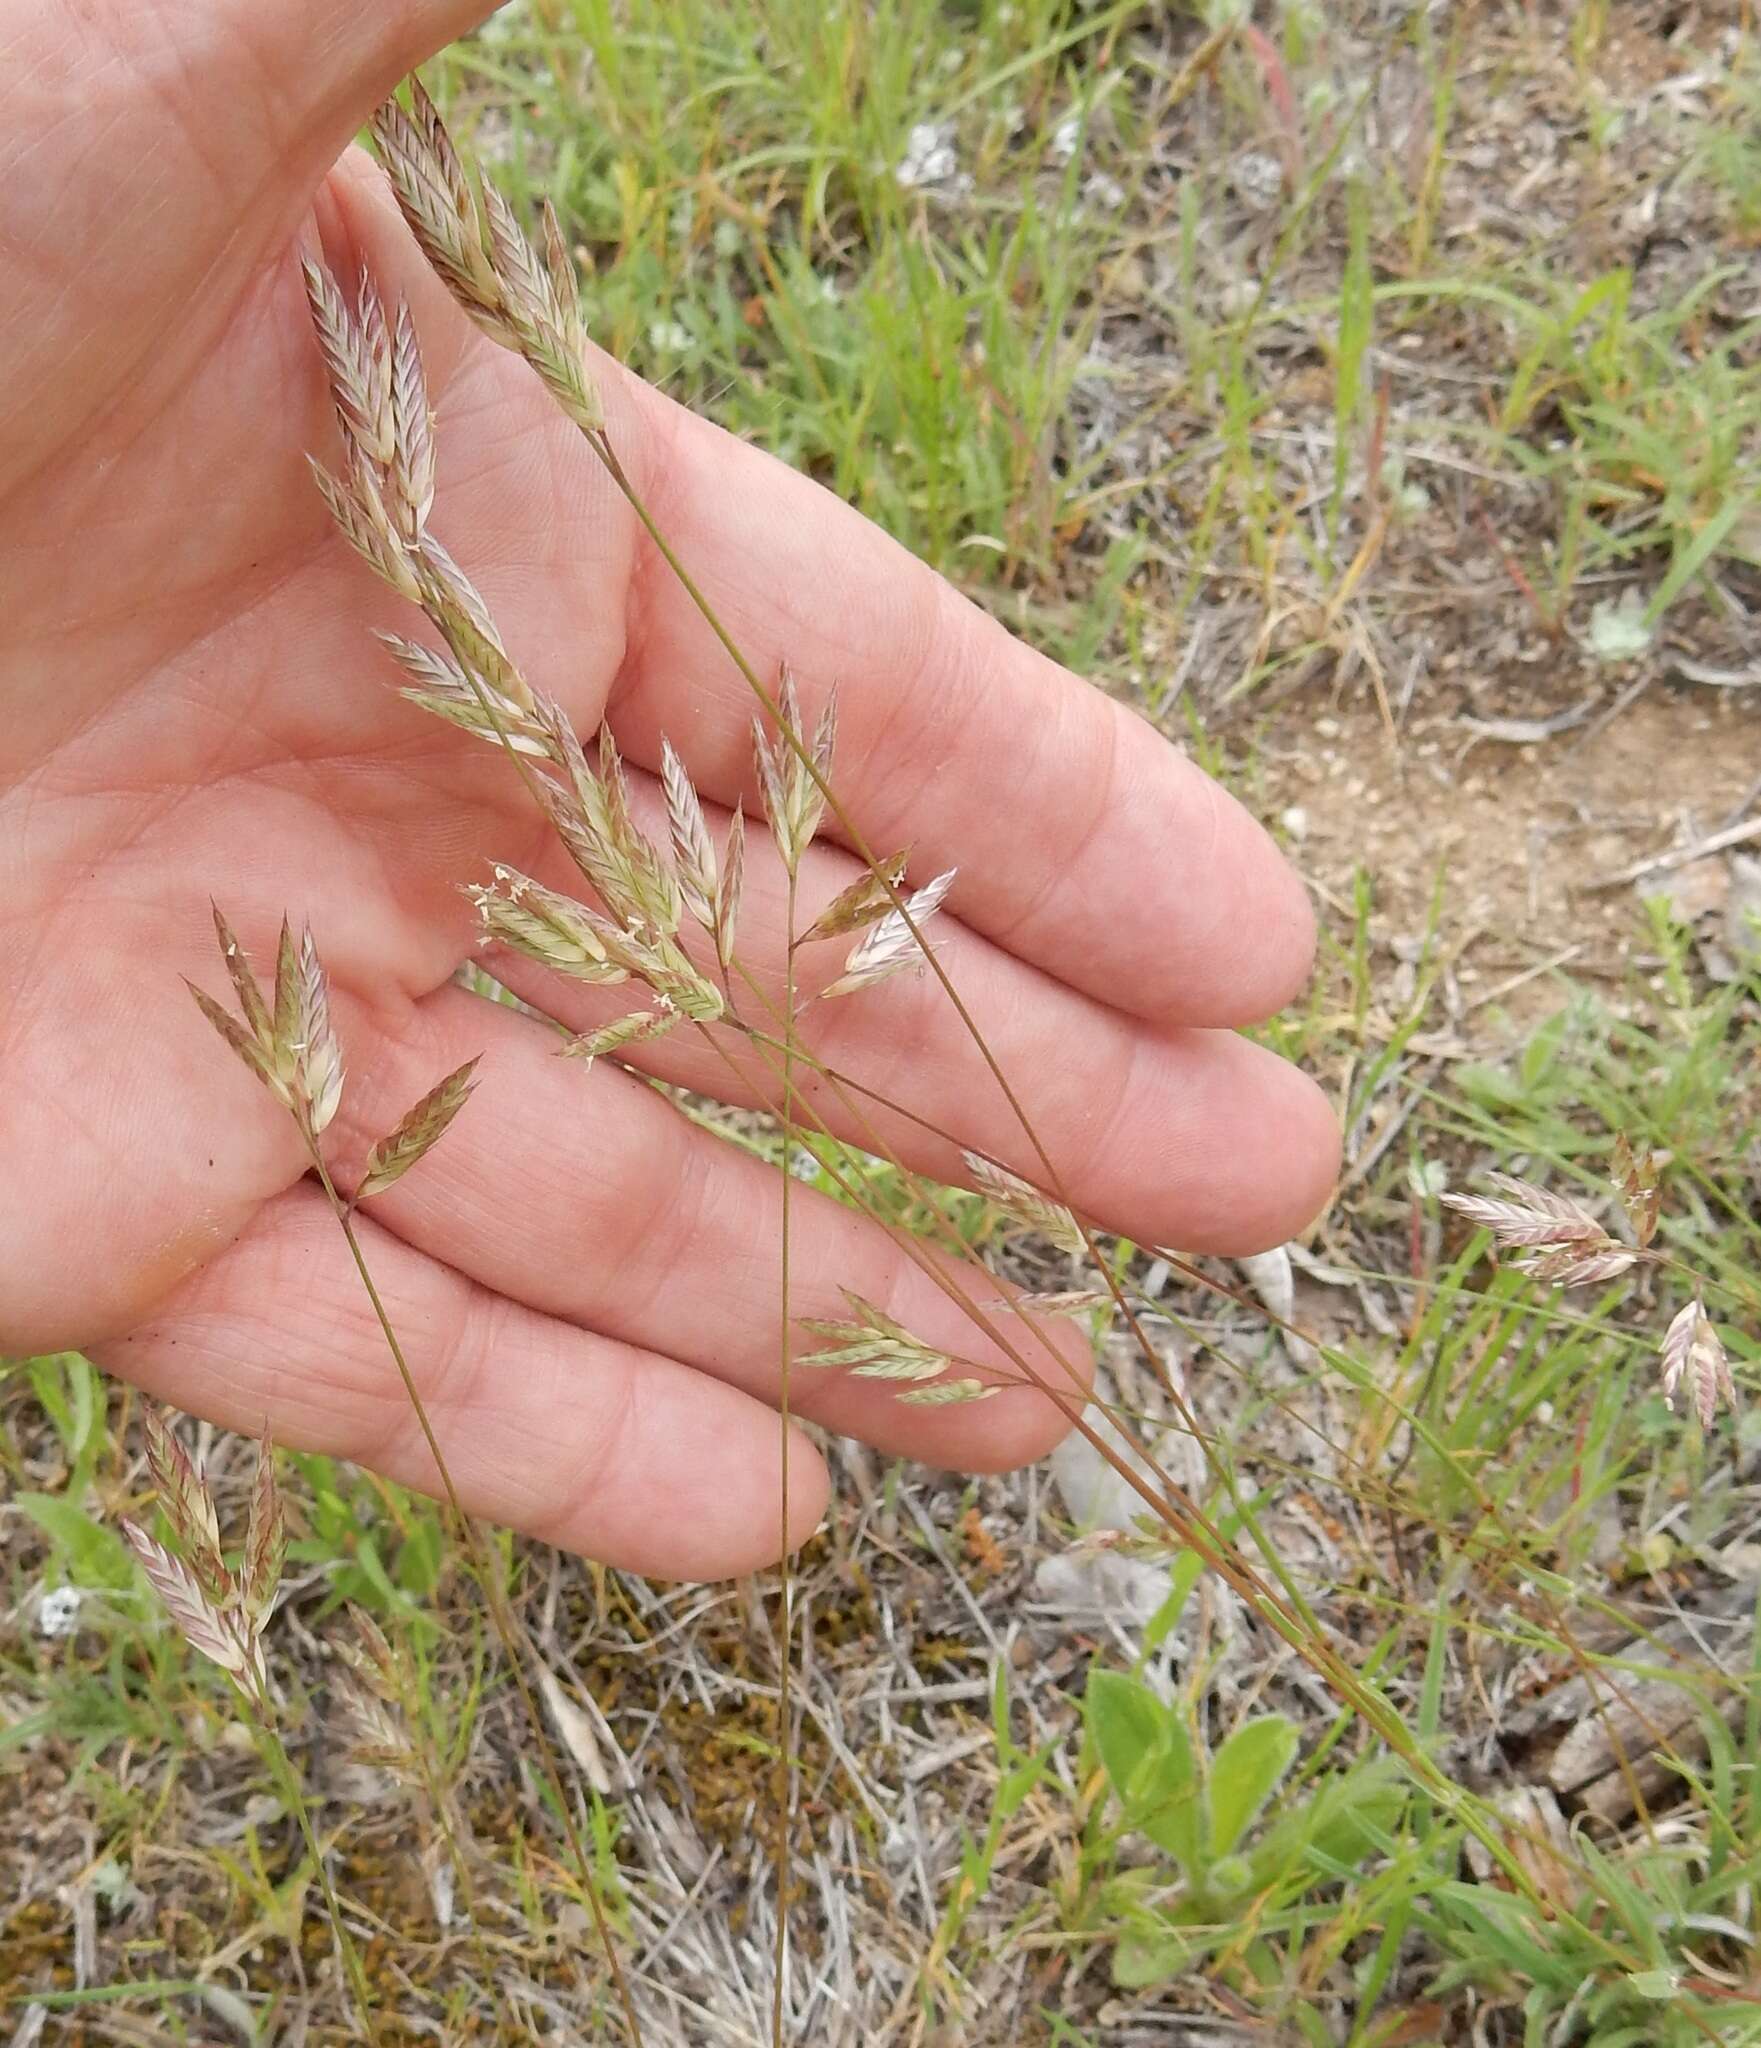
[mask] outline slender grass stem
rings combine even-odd
[[[790,1491],[791,1383],[794,1320],[792,1298],[793,1120],[795,1040],[796,932],[798,881],[796,863],[789,862],[786,902],[785,1033],[781,1127],[783,1150],[780,1227],[780,1280],[781,1314],[778,1410],[780,1419],[779,1554],[779,1761],[775,1851],[777,1892],[772,2027],[774,2048],[784,2048],[789,1884],[795,1791],[792,1682],[793,1610]]]
[[[360,1955],[344,1919],[342,1909],[298,1779],[279,1734],[264,1707],[246,1687],[237,1686],[237,1692],[257,1748],[297,1826],[323,1896],[332,1930],[363,2028],[370,2042],[377,2043],[380,2038],[373,2016],[373,2002]]]
[[[532,1651],[508,1605],[496,1563],[478,1525],[465,1511],[404,1350],[363,1253],[351,1208],[335,1186],[315,1139],[306,1133],[309,1156],[335,1216],[439,1478],[447,1504],[481,1587],[527,1718],[535,1734],[539,1764],[582,1887],[631,2047],[642,2048],[641,2032],[600,1889],[574,1817],[572,1805],[552,1757],[541,1712],[526,1675],[525,1662]]]

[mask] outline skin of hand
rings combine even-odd
[[[265,971],[283,911],[311,926],[329,970],[350,1083],[328,1142],[345,1186],[371,1142],[446,1070],[481,1051],[480,1089],[436,1152],[362,1215],[363,1242],[470,1509],[614,1564],[680,1578],[748,1571],[778,1554],[779,1177],[607,1062],[586,1077],[539,1024],[451,985],[474,931],[460,888],[500,858],[567,888],[570,880],[505,759],[403,703],[369,629],[412,624],[332,532],[305,465],[336,441],[298,270],[302,248],[411,302],[428,357],[442,470],[434,527],[481,588],[524,669],[589,733],[604,716],[635,770],[655,771],[666,735],[714,805],[752,804],[749,694],[580,440],[521,364],[475,332],[424,269],[377,170],[349,141],[397,79],[487,12],[484,0],[0,0],[0,573],[8,632],[1,682],[0,1353],[79,1348],[157,1397],[223,1424],[357,1459],[419,1488],[436,1478],[341,1241],[285,1114],[213,1037],[180,981],[225,990],[208,917],[217,900]],[[847,507],[600,359],[611,436],[658,520],[762,673],[788,657],[810,714],[835,682],[842,712],[835,785],[873,847],[913,846],[913,879],[959,865],[940,953],[1085,1214],[1142,1242],[1237,1254],[1287,1238],[1324,1203],[1338,1164],[1333,1117],[1314,1084],[1237,1033],[1302,986],[1314,945],[1305,893],[1255,823],[1139,718],[1023,646]],[[1024,1173],[1036,1159],[932,977],[917,974],[807,1014],[816,1054]],[[875,1383],[797,1373],[797,1412],[897,1455],[994,1470],[1043,1454],[1066,1424],[1045,1396],[1018,1386],[973,1407],[906,1409]],[[837,1317],[842,1286],[871,1297],[927,1341],[1000,1365],[959,1312],[870,1220],[803,1188],[793,1206],[794,1313]],[[684,1030],[636,1051],[649,1072],[733,1100],[762,1096]],[[782,886],[759,835],[742,941],[761,975],[780,975]],[[792,1542],[817,1525],[829,1483],[819,1450],[799,1431],[790,1444]],[[576,1027],[628,1009],[628,992],[521,983]],[[808,915],[857,871],[829,834],[803,868]],[[911,1165],[957,1177],[953,1151],[903,1119],[879,1121]]]

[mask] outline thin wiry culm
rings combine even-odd
[[[446,1076],[406,1113],[392,1132],[372,1145],[355,1196],[357,1202],[385,1192],[417,1164],[443,1137],[470,1096],[478,1060],[474,1057]]]
[[[986,1197],[1017,1222],[1047,1238],[1052,1244],[1080,1259],[1088,1255],[1087,1241],[1072,1212],[1018,1175],[978,1153],[967,1151],[962,1156],[973,1182]]]
[[[1662,1387],[1666,1402],[1673,1409],[1677,1392],[1685,1383],[1692,1406],[1703,1427],[1711,1428],[1721,1404],[1736,1407],[1736,1393],[1725,1348],[1698,1297],[1686,1304],[1670,1322],[1661,1345]]]
[[[924,950],[918,935],[942,905],[959,871],[951,869],[935,878],[904,900],[908,917],[891,908],[880,921],[870,926],[846,957],[842,974],[819,992],[823,1000],[854,994],[922,963]]]

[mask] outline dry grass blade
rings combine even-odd
[[[357,1202],[379,1194],[396,1183],[438,1143],[471,1095],[477,1058],[473,1058],[445,1077],[406,1113],[392,1132],[376,1142],[369,1153],[355,1197]]]
[[[975,1185],[994,1204],[1021,1225],[1044,1236],[1058,1248],[1078,1258],[1087,1258],[1087,1245],[1081,1227],[1070,1210],[1050,1198],[1020,1176],[977,1153],[968,1151],[962,1156]]]

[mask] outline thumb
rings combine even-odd
[[[494,11],[500,0],[0,0],[0,122],[11,168],[0,184],[0,474],[18,474],[34,452],[57,445],[130,382],[145,360],[200,348],[230,315],[251,276],[293,233],[325,173],[398,78]]]

